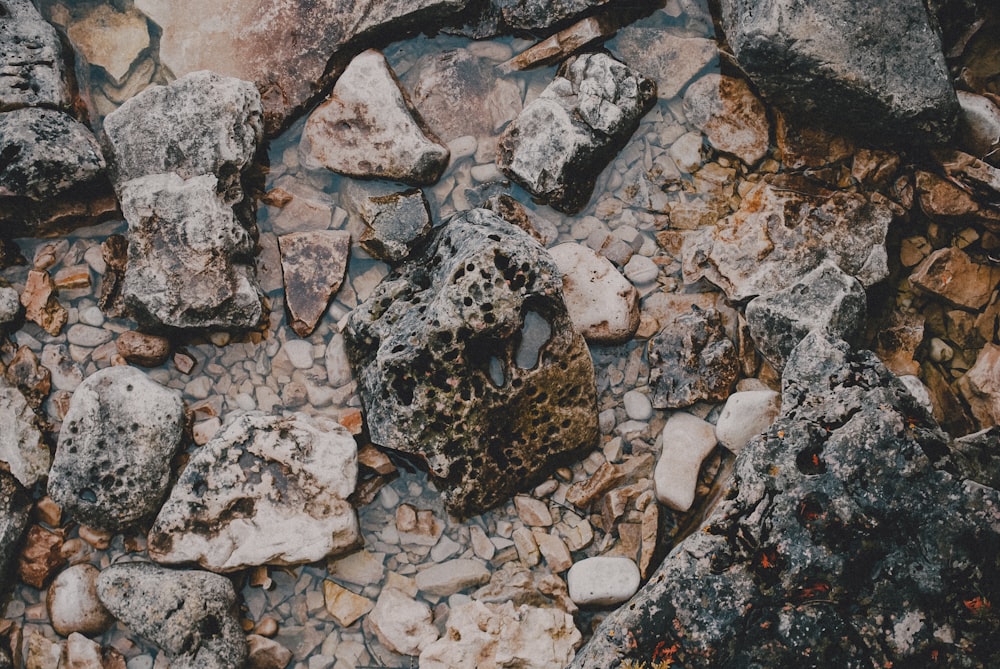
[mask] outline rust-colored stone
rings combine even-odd
[[[64,540],[62,532],[47,529],[40,525],[34,524],[29,528],[26,540],[19,559],[18,568],[18,573],[22,581],[31,586],[39,589],[43,588],[53,574],[67,562],[61,551]]]
[[[21,302],[25,309],[25,315],[28,320],[36,323],[52,336],[58,336],[68,319],[68,312],[59,302],[55,295],[57,289],[52,279],[46,271],[30,270],[28,276],[24,290],[21,295]]]
[[[119,354],[129,362],[145,367],[156,367],[163,364],[170,355],[171,347],[170,340],[164,337],[133,331],[128,331],[121,334],[116,341],[116,347]]]

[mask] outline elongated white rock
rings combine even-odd
[[[713,425],[691,414],[684,412],[677,412],[669,418],[661,433],[662,450],[654,471],[654,488],[659,501],[672,509],[683,512],[688,510],[693,503],[698,474],[701,464],[717,443],[715,429]]]
[[[570,598],[577,604],[583,606],[605,606],[618,604],[627,600],[637,591],[641,580],[639,568],[633,560],[625,557],[613,557],[599,556],[582,560],[574,564],[567,574],[567,582]]]

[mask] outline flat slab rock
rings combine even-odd
[[[160,563],[174,564],[196,562],[206,569],[225,572],[265,564],[290,565],[316,561],[356,545],[360,537],[356,513],[346,499],[354,491],[357,475],[357,447],[349,431],[333,421],[296,414],[286,418],[254,412],[239,415],[212,440],[195,452],[156,517],[148,537],[150,557]]]
[[[701,37],[687,37],[668,33],[661,29],[636,26],[627,26],[619,30],[613,42],[614,53],[637,70],[656,81],[658,95],[661,99],[668,100],[678,95],[698,73],[717,65],[719,57],[718,45],[715,40]]]
[[[738,456],[729,490],[703,527],[679,544],[629,605],[608,616],[570,666],[577,669],[616,666],[627,658],[635,662],[668,661],[684,667],[752,666],[924,666],[987,667],[996,658],[995,616],[986,602],[997,602],[1000,586],[993,576],[1000,565],[1000,533],[996,521],[999,491],[948,473],[948,439],[929,415],[870,352],[852,352],[847,345],[812,332],[794,351],[783,376],[783,413],[762,437],[753,440]]]
[[[608,259],[582,244],[566,242],[548,250],[560,269],[567,308],[576,327],[588,341],[613,344],[625,342],[634,335],[639,325],[639,294],[637,289]]]
[[[320,319],[325,313],[330,299],[339,289],[343,281],[350,251],[351,238],[349,232],[340,230],[323,230],[319,231],[295,232],[278,237],[285,294],[286,307],[291,317],[290,322],[292,329],[302,338],[312,333]]]
[[[389,274],[351,315],[344,333],[373,443],[422,456],[443,489],[448,510],[459,515],[474,515],[507,499],[517,490],[530,486],[562,459],[594,444],[597,437],[596,395],[591,358],[583,338],[575,331],[563,301],[560,271],[542,246],[524,231],[483,210],[471,210],[435,231],[426,247]]]

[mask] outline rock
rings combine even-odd
[[[530,102],[504,131],[499,140],[497,164],[505,174],[556,209],[574,214],[585,206],[590,197],[599,172],[625,144],[638,125],[640,119],[656,102],[656,84],[602,52],[573,57],[561,66],[554,80],[537,98]]]
[[[684,412],[675,412],[669,418],[663,428],[660,438],[662,449],[656,464],[653,476],[653,480],[656,497],[661,503],[679,512],[685,512],[689,510],[694,500],[699,470],[704,459],[712,452],[717,442],[715,426],[691,414]]]
[[[909,278],[910,283],[919,290],[936,296],[956,306],[971,309],[978,309],[987,305],[993,292],[1000,281],[1000,267],[977,263],[962,250],[956,247],[948,247],[935,251],[917,266]]]
[[[303,232],[315,230],[326,230],[337,226],[334,219],[337,208],[335,201],[328,193],[292,176],[284,176],[276,181],[276,187],[268,193],[266,203],[276,209],[268,209],[268,218],[273,232],[280,234],[295,232]],[[282,193],[280,200],[275,190]]]
[[[639,323],[639,292],[608,259],[581,244],[567,242],[551,248],[549,252],[561,272],[566,305],[575,327],[588,341],[605,344],[621,343],[628,340],[634,335]]]
[[[63,554],[64,532],[60,531],[51,531],[35,523],[28,530],[18,562],[18,575],[23,582],[37,589],[43,589],[54,574],[65,565],[66,559]]]
[[[770,0],[763,4],[746,0],[726,0],[721,3],[721,21],[724,32],[742,69],[772,103],[801,117],[811,118],[847,135],[880,143],[896,141],[933,143],[946,141],[954,130],[958,107],[937,31],[931,26],[924,2],[908,0],[888,8],[874,0],[842,0],[804,7],[788,0]]]
[[[989,98],[962,90],[957,90],[956,94],[961,108],[958,123],[957,141],[962,149],[978,158],[992,156],[1000,145],[1000,109]]]
[[[30,496],[12,475],[0,469],[0,594],[6,595],[15,581],[12,577],[12,569],[19,552],[21,541],[28,527],[32,501]]]
[[[364,587],[373,584],[382,582],[385,574],[385,553],[374,553],[364,550],[360,550],[329,562],[327,568],[329,576],[336,579]]]
[[[304,165],[324,167],[338,173],[361,178],[382,178],[417,185],[434,184],[447,166],[450,154],[447,148],[422,122],[382,54],[374,50],[368,50],[354,58],[337,81],[330,96],[309,116],[302,134],[300,152]]]
[[[74,632],[68,635],[63,654],[65,661],[64,669],[104,669],[102,658],[101,646],[97,643],[78,633]]]
[[[996,650],[989,624],[983,622],[983,601],[997,597],[997,586],[988,575],[996,568],[999,554],[981,549],[1000,540],[993,516],[1000,494],[994,489],[962,480],[936,466],[948,452],[948,437],[870,352],[859,352],[814,331],[796,348],[783,373],[783,413],[763,438],[753,440],[738,456],[728,492],[704,525],[675,548],[629,606],[608,616],[571,667],[598,667],[650,658],[657,648],[668,650],[670,660],[688,667],[714,667],[721,658],[735,666],[794,666],[806,656],[817,666],[899,666],[937,661],[952,666],[987,666]],[[934,632],[962,629],[962,643],[941,642]],[[866,606],[841,608],[837,601],[866,602]]]
[[[746,320],[758,352],[779,372],[784,368],[785,362],[793,349],[810,331],[821,331],[839,339],[853,341],[863,328],[867,307],[866,294],[859,281],[845,273],[832,262],[824,262],[792,285],[773,294],[759,296],[748,303],[745,312]]]
[[[331,387],[338,388],[348,383],[352,380],[350,365],[346,350],[346,341],[343,335],[338,332],[331,337],[327,346],[324,357],[324,363],[327,374],[327,382]]]
[[[748,391],[736,392],[729,396],[715,426],[715,436],[719,443],[735,454],[739,453],[751,439],[766,431],[780,413],[781,405],[780,393],[770,390],[752,390]]]
[[[504,220],[526,231],[544,246],[547,246],[557,239],[559,232],[555,224],[529,209],[508,194],[502,193],[490,197],[480,206],[491,211]]]
[[[427,546],[432,546],[436,545],[444,531],[444,527],[431,510],[419,510],[408,504],[403,503],[397,507],[395,515],[395,524],[402,544],[411,544]]]
[[[672,315],[668,320],[661,320],[663,326],[659,333],[649,340],[647,345],[651,370],[650,379],[653,406],[658,409],[687,407],[701,400],[722,401],[728,396],[739,375],[739,363],[736,348],[725,332],[720,313],[712,308],[702,309],[693,304],[689,311]]]
[[[384,588],[381,593],[374,608],[366,620],[380,642],[392,652],[413,656],[417,655],[441,636],[432,621],[432,611],[428,605],[418,601],[394,588]]]
[[[247,643],[234,611],[236,595],[231,582],[223,576],[195,570],[171,570],[147,563],[119,563],[104,569],[98,578],[98,593],[101,600],[111,613],[136,633],[148,639],[165,651],[173,669],[235,669],[242,666],[247,657]]]
[[[684,97],[684,112],[689,122],[703,132],[712,146],[719,151],[735,155],[747,165],[755,165],[767,152],[769,141],[769,125],[764,107],[743,80],[714,73],[708,73],[689,86]]]
[[[165,363],[171,352],[171,344],[168,338],[130,330],[120,334],[116,341],[116,350],[128,362],[145,367],[157,367]]]
[[[558,574],[571,568],[573,561],[569,550],[564,541],[556,534],[548,533],[543,530],[532,530],[532,534],[540,552],[551,572]]]
[[[25,319],[35,323],[52,336],[58,336],[63,327],[68,320],[68,312],[59,302],[55,295],[56,289],[54,282],[46,271],[40,270],[30,270],[27,279],[24,290],[20,297],[21,304],[25,307]]]
[[[659,99],[668,100],[678,95],[699,72],[717,67],[719,52],[715,40],[701,37],[684,37],[667,33],[660,29],[633,25],[621,29],[614,40],[613,52],[624,62],[655,81]]]
[[[553,523],[553,517],[545,501],[524,495],[517,495],[514,497],[515,507],[518,517],[527,525],[533,527],[550,527]]]
[[[58,574],[49,587],[46,599],[46,605],[50,621],[56,632],[65,637],[75,633],[92,636],[103,634],[113,623],[114,619],[101,602],[97,594],[97,579],[100,571],[91,564],[82,563],[71,566]]]
[[[832,133],[822,128],[809,125],[809,119],[790,118],[776,111],[775,142],[779,159],[785,167],[795,169],[807,167],[817,168],[835,164],[852,158],[852,176],[862,183],[869,183],[882,180],[877,176],[883,168],[877,164],[872,164],[863,158],[875,159],[874,152],[863,150],[859,151],[850,139]]]
[[[81,522],[99,529],[119,531],[155,514],[168,491],[171,459],[181,445],[185,420],[180,392],[162,387],[134,367],[120,366],[103,369],[86,378],[74,393],[62,425],[48,483],[48,494],[66,512]]]
[[[426,647],[419,657],[420,669],[499,669],[503,667],[522,667],[534,669],[563,669],[571,659],[582,638],[574,623],[571,615],[557,609],[522,605],[515,609],[513,603],[493,604],[472,601],[452,609],[448,619],[446,633],[437,641]]]
[[[0,381],[0,425],[4,426],[0,433],[0,468],[7,470],[24,486],[29,489],[48,474],[51,458],[48,447],[43,441],[38,425],[38,418],[21,391]]]
[[[446,597],[471,587],[481,585],[489,581],[490,577],[490,571],[480,560],[461,558],[434,564],[416,574],[416,583],[419,590],[430,595]]]
[[[897,376],[918,374],[921,366],[914,359],[916,351],[922,343],[924,336],[924,319],[923,315],[906,312],[894,311],[875,337],[876,353],[885,365]]]
[[[285,669],[293,658],[293,653],[287,648],[277,642],[257,634],[247,635],[248,649],[247,669]]]
[[[933,220],[952,224],[961,225],[971,219],[981,218],[986,212],[972,195],[954,182],[929,172],[917,170],[916,175],[916,189],[921,210]]]
[[[9,330],[16,325],[19,318],[22,314],[22,308],[19,295],[15,288],[8,286],[0,286],[0,331]]]
[[[360,245],[372,256],[391,264],[404,260],[414,248],[424,241],[432,226],[431,214],[428,202],[422,191],[418,189],[399,190],[397,186],[375,182],[369,183],[353,181],[341,185],[341,197],[346,207],[353,210],[366,226],[359,240]]]
[[[636,593],[640,584],[640,572],[634,561],[625,557],[608,557],[600,556],[585,559],[575,563],[566,576],[570,596],[575,603],[581,606],[615,606],[626,601]]]
[[[9,383],[19,389],[32,409],[38,410],[51,390],[51,371],[41,363],[37,356],[26,346],[20,346],[8,364],[4,377]]]
[[[450,512],[469,516],[504,501],[515,491],[528,488],[543,479],[564,458],[596,443],[598,428],[592,361],[583,338],[574,330],[562,299],[558,269],[545,250],[526,233],[484,210],[474,210],[457,217],[436,231],[419,253],[390,273],[350,316],[344,334],[374,444],[423,456],[443,492]]]
[[[371,600],[356,594],[332,581],[324,580],[323,585],[324,601],[326,610],[341,627],[348,627],[361,617],[369,613],[375,605]]]
[[[36,629],[31,632],[27,643],[25,644],[24,665],[26,669],[59,669],[62,665],[62,647],[60,643],[47,639],[40,630]]]
[[[554,64],[564,60],[591,43],[608,38],[615,34],[618,24],[607,16],[590,16],[568,27],[541,41],[500,65],[501,71],[508,72],[518,70],[524,70],[544,65]]]
[[[631,3],[620,3],[613,0],[490,0],[483,10],[473,34],[477,38],[507,33],[540,32],[566,22],[584,13],[592,12],[606,6],[619,4],[627,6]]]
[[[854,277],[866,288],[889,276],[885,240],[892,213],[887,207],[856,193],[818,189],[803,180],[775,177],[764,179],[746,194],[738,211],[713,226],[687,236],[682,250],[684,282],[691,284],[704,277],[724,290],[731,301],[743,301],[758,295],[771,294],[791,286],[825,259],[835,262],[845,273]]]
[[[954,440],[951,445],[952,450],[951,455],[962,477],[973,480],[985,486],[996,489],[1000,486],[1000,460],[996,457],[1000,444],[1000,427],[995,426]]]
[[[80,20],[72,21],[67,30],[67,34],[76,51],[89,63],[103,69],[114,86],[122,86],[134,63],[151,44],[146,18],[132,7],[122,13],[109,5],[99,5],[88,9]]]
[[[237,416],[216,438],[195,452],[157,516],[149,534],[149,557],[161,563],[195,562],[212,571],[230,571],[263,564],[294,564],[313,562],[356,545],[359,537],[357,518],[347,499],[354,490],[357,474],[356,445],[351,435],[334,421],[297,414],[287,417],[250,413]]]
[[[344,277],[350,250],[350,232],[337,230],[315,231],[289,233],[278,237],[287,308],[290,316],[290,326],[301,338],[310,335],[326,311],[330,299],[339,289]]]
[[[463,10],[468,0],[393,0],[372,5],[360,5],[348,0],[316,0],[307,6],[285,0],[259,0],[236,7],[222,0],[138,0],[134,5],[162,29],[159,54],[162,64],[178,77],[191,72],[209,69],[256,83],[262,95],[269,134],[274,134],[285,125],[341,72],[341,67],[327,68],[332,57],[342,62],[353,46],[373,42],[376,32],[398,38],[410,30],[430,26]]]
[[[185,180],[174,173],[132,179],[122,190],[122,207],[125,217],[130,221],[128,259],[122,291],[125,305],[141,326],[152,329],[254,328],[262,319],[261,292],[257,285],[252,258],[254,243],[249,233],[237,220],[232,209],[224,204],[217,195],[218,182],[214,176],[204,175]]]
[[[0,13],[4,17],[0,27],[0,63],[4,63],[4,76],[0,83],[0,112],[27,107],[70,108],[71,98],[66,79],[62,47],[59,37],[54,28],[45,21],[30,0],[3,0]]]
[[[959,382],[959,387],[964,398],[969,405],[974,416],[982,427],[990,427],[1000,424],[1000,345],[988,342],[980,351],[973,366]]]

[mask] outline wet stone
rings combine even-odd
[[[15,563],[23,536],[28,528],[29,518],[32,502],[30,496],[14,477],[5,471],[0,470],[0,585],[0,590],[5,596],[14,582],[12,575],[12,569]]]
[[[335,230],[321,230],[317,231],[289,233],[278,237],[285,291],[285,301],[290,317],[290,325],[300,337],[310,335],[326,311],[330,299],[339,289],[344,277],[350,250],[350,232]]]
[[[113,624],[114,619],[101,602],[97,594],[97,580],[100,570],[91,564],[78,564],[69,567],[58,574],[49,587],[46,599],[46,605],[50,621],[54,629],[62,636],[68,636],[73,633],[88,635],[100,635]]]
[[[171,345],[169,339],[163,337],[130,330],[120,334],[115,342],[118,353],[128,362],[145,367],[157,367],[165,363],[171,352]]]
[[[0,432],[0,467],[7,470],[26,488],[30,488],[47,475],[51,462],[51,457],[38,426],[38,418],[21,391],[4,381],[0,381],[0,424],[3,428]]]
[[[4,75],[0,82],[0,112],[26,107],[44,106],[58,108],[68,108],[70,104],[70,95],[65,78],[62,46],[56,30],[44,20],[30,0],[3,0],[0,9],[0,62],[4,64]]]
[[[628,25],[617,33],[613,50],[622,60],[640,72],[656,81],[658,95],[661,99],[668,100],[678,95],[699,72],[709,69],[718,62],[718,47],[714,40],[701,37],[685,37],[667,33],[659,29]]]
[[[763,105],[743,80],[713,73],[703,76],[688,87],[684,97],[684,111],[688,121],[703,132],[712,146],[719,151],[735,155],[748,165],[754,165],[767,153],[770,129]]]
[[[416,246],[424,240],[431,229],[432,223],[429,205],[422,191],[415,189],[400,190],[397,186],[376,183],[364,183],[355,181],[344,185],[341,190],[341,196],[347,208],[352,209],[363,221],[365,229],[359,240],[360,245],[372,256],[391,264],[404,260]]]
[[[639,295],[636,289],[609,260],[583,245],[567,241],[548,250],[561,272],[565,302],[574,325],[587,341],[608,344],[620,343],[628,340],[634,335],[639,323]]]

